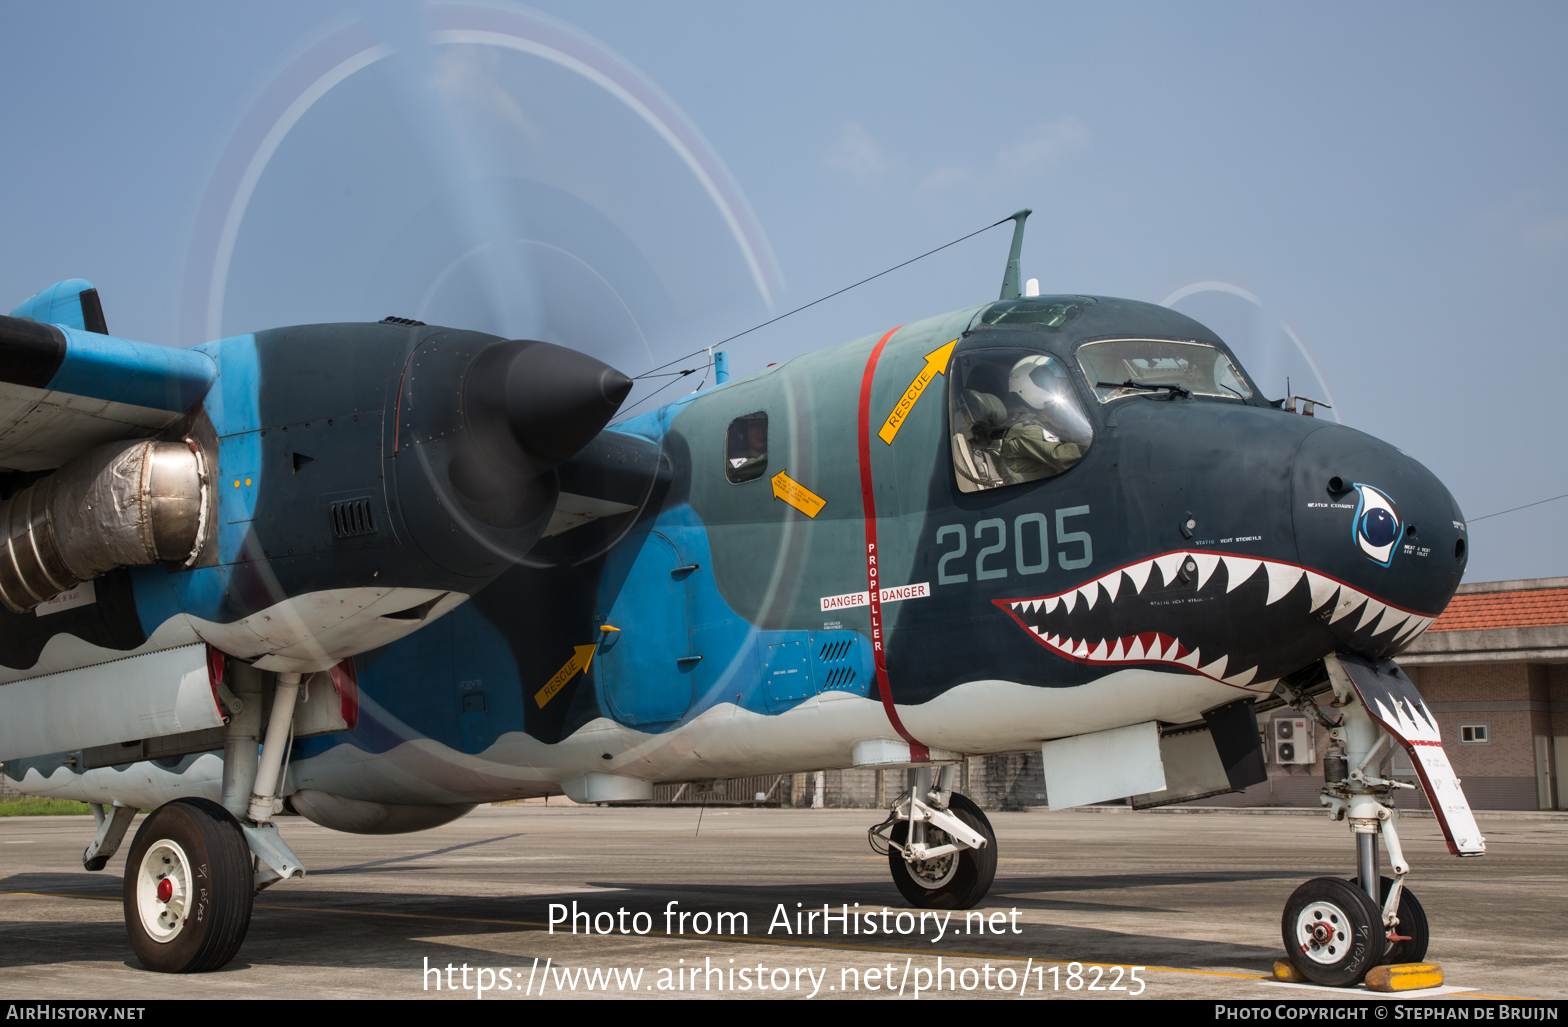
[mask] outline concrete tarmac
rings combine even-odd
[[[1308,877],[1353,873],[1353,847],[1347,828],[1324,817],[1248,813],[1019,812],[989,814],[998,834],[999,872],[979,918],[955,912],[944,925],[910,912],[864,837],[875,811],[708,808],[699,810],[520,805],[482,808],[453,824],[413,835],[364,837],[331,832],[294,817],[281,819],[282,832],[310,873],[259,895],[246,943],[222,971],[186,977],[148,973],[133,959],[123,924],[120,891],[128,840],[104,872],[85,873],[79,859],[94,830],[86,817],[0,818],[0,999],[443,998],[526,1001],[539,997],[886,998],[1031,997],[1117,1000],[1172,998],[1299,1000],[1340,995],[1263,982],[1281,949],[1280,915],[1289,894]],[[1407,818],[1401,825],[1411,882],[1433,926],[1430,953],[1465,996],[1566,998],[1563,925],[1568,922],[1568,816],[1481,813],[1489,854],[1477,860],[1450,857],[1433,820]],[[549,925],[552,904],[572,908],[612,934]],[[872,918],[822,924],[821,909],[856,905]],[[717,913],[746,914],[746,921],[713,922]]]

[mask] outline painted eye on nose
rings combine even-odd
[[[1363,553],[1370,559],[1384,567],[1390,564],[1394,548],[1402,535],[1402,524],[1397,507],[1389,497],[1374,487],[1358,483],[1354,485],[1358,495],[1358,505],[1354,522],[1354,540]]]

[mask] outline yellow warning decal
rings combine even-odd
[[[535,696],[536,704],[542,709],[577,673],[586,671],[597,647],[597,643],[574,647],[574,655],[558,670]]]
[[[958,341],[956,339],[926,356],[926,363],[910,385],[904,392],[877,435],[886,443],[891,445],[900,428],[927,386],[939,374],[943,374]]]
[[[781,471],[770,479],[775,497],[813,519],[825,505],[826,500],[814,493],[803,485],[790,478],[785,471]]]

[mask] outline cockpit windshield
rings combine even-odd
[[[1218,349],[1208,344],[1159,340],[1114,340],[1084,344],[1077,350],[1077,359],[1090,385],[1102,403],[1130,396],[1162,392],[1203,395],[1245,400],[1253,394],[1238,368]]]
[[[1063,473],[1078,462],[1093,441],[1093,429],[1073,389],[1068,370],[1059,358],[1036,350],[1010,349],[975,350],[957,355],[950,371],[951,442],[957,483],[961,491],[972,492],[1047,478]]]

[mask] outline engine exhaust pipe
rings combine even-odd
[[[89,450],[0,504],[0,527],[5,543],[0,555],[0,603],[13,612],[23,613],[81,581],[90,580],[117,568],[149,565],[161,561],[195,562],[205,540],[208,485],[203,455],[194,441],[118,443]]]

